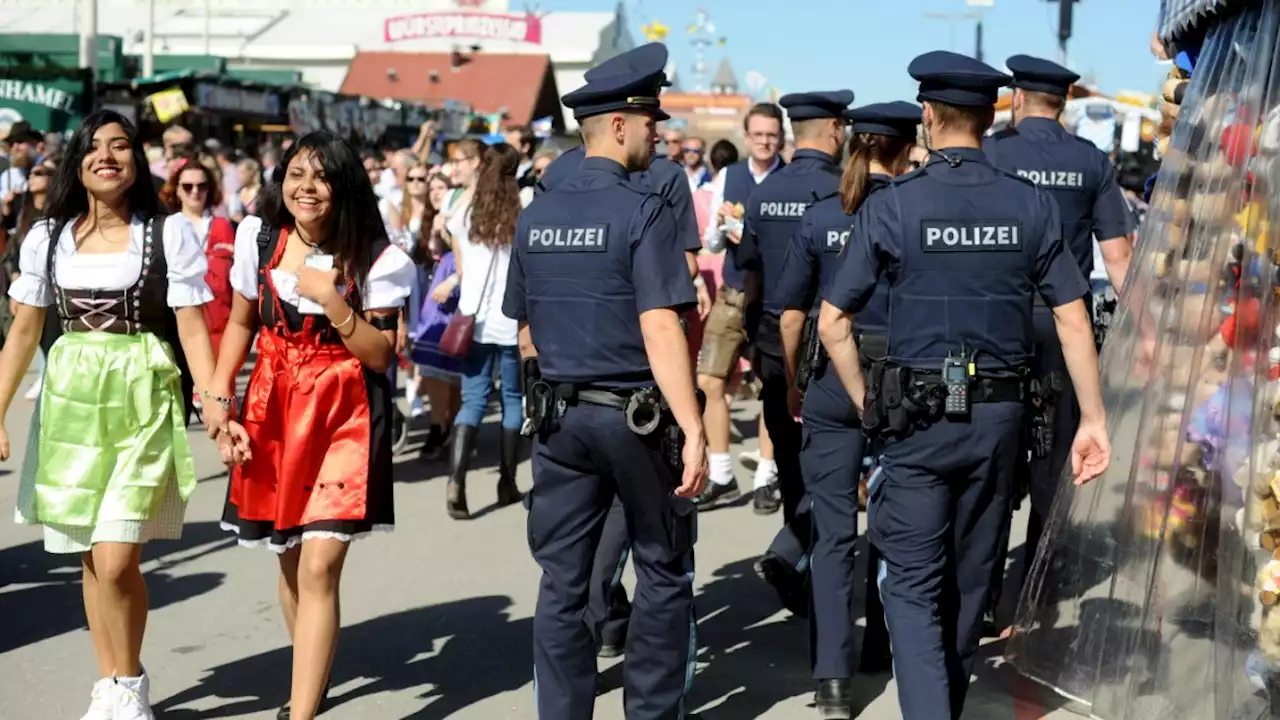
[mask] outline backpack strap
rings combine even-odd
[[[258,250],[258,266],[260,270],[265,269],[270,262],[274,254],[281,235],[280,229],[272,226],[264,221],[261,225],[256,238]]]

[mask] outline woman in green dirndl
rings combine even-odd
[[[84,720],[152,720],[148,681],[139,659],[148,609],[147,591],[139,566],[143,542],[180,537],[186,501],[197,482],[187,434],[183,366],[187,365],[197,388],[206,389],[213,369],[212,349],[200,306],[213,297],[204,279],[207,268],[204,253],[189,224],[179,216],[162,217],[134,126],[118,113],[103,110],[88,116],[72,137],[67,154],[53,179],[44,219],[33,226],[20,248],[19,277],[9,289],[18,310],[0,358],[0,419],[5,415],[40,341],[47,311],[56,313],[61,334],[48,353],[43,387],[25,454],[16,516],[19,523],[43,525],[46,551],[82,555],[84,606],[100,670]],[[211,427],[222,427],[229,399],[209,398],[204,411]],[[10,456],[9,436],[0,422],[0,461]]]

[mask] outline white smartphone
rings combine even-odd
[[[304,257],[304,264],[308,267],[324,271],[333,270],[334,258],[332,254],[312,254]],[[301,314],[317,315],[323,314],[323,308],[320,304],[299,295],[297,308]]]

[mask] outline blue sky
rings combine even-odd
[[[961,0],[626,0],[636,40],[644,42],[639,27],[655,17],[672,29],[666,41],[678,64],[682,84],[688,90],[694,53],[686,30],[699,7],[706,9],[727,46],[710,49],[708,57],[712,72],[725,54],[730,58],[741,82],[746,72],[756,69],[783,92],[849,88],[855,91],[858,104],[903,99],[914,100],[914,85],[905,68],[914,56],[932,50],[953,50],[971,55],[974,45],[974,21],[948,21],[926,18],[924,14],[973,11]],[[1109,94],[1124,89],[1155,92],[1167,69],[1156,65],[1147,47],[1158,13],[1158,0],[1080,0],[1075,7],[1074,32],[1068,47],[1070,67],[1083,75],[1094,75],[1100,88]],[[999,68],[1009,55],[1023,53],[1057,59],[1058,3],[1041,0],[995,0],[995,7],[984,9],[984,59]],[[612,9],[616,0],[539,0],[542,10],[597,11]]]

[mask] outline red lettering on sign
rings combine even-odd
[[[511,15],[480,13],[425,13],[388,18],[384,24],[384,37],[387,42],[426,38],[463,37],[541,44],[541,23],[539,18],[533,15]]]

